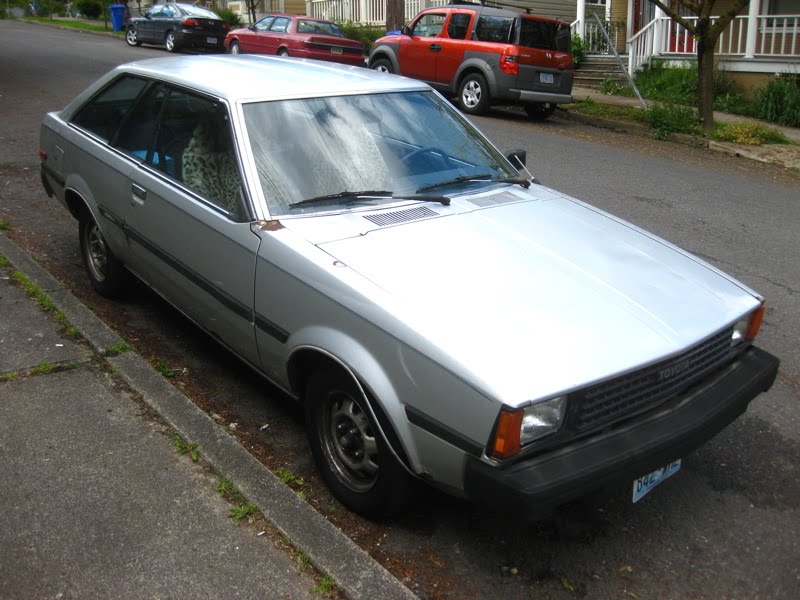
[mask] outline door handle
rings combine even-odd
[[[441,51],[441,45],[437,44],[430,44],[429,47],[430,50],[434,52],[438,52]]]
[[[143,204],[147,194],[146,189],[132,182],[131,186],[131,190],[132,194],[131,199],[131,205],[134,206],[138,204],[142,205]]]

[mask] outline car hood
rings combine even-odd
[[[389,313],[381,327],[479,388],[511,405],[564,392],[649,364],[682,351],[726,327],[759,304],[754,292],[684,251],[592,207],[542,189],[538,198],[485,208],[457,199],[448,207],[436,205],[435,217],[366,230],[340,239],[319,240],[316,245],[377,286],[374,300]],[[530,193],[520,191],[516,198],[531,198]]]

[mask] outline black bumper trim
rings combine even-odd
[[[529,513],[549,509],[598,489],[634,479],[685,455],[710,439],[741,415],[757,395],[768,390],[776,378],[779,360],[767,352],[753,347],[714,378],[692,389],[684,398],[664,409],[654,411],[626,425],[535,457],[504,466],[493,466],[469,456],[465,469],[465,493],[472,500],[496,510],[511,510]]]

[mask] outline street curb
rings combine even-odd
[[[137,353],[129,351],[105,359],[116,371],[146,402],[187,440],[198,445],[199,452],[214,469],[232,482],[297,549],[307,554],[316,568],[334,578],[337,587],[349,598],[414,600],[417,596],[363,550],[282,482],[184,394],[168,383]],[[125,341],[110,328],[4,234],[0,234],[0,252],[18,270],[22,272],[52,299],[56,306],[80,332],[98,354],[104,355],[106,350]]]

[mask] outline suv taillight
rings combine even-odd
[[[504,73],[512,75],[518,75],[519,69],[518,57],[510,55],[502,55],[500,59],[499,67]]]

